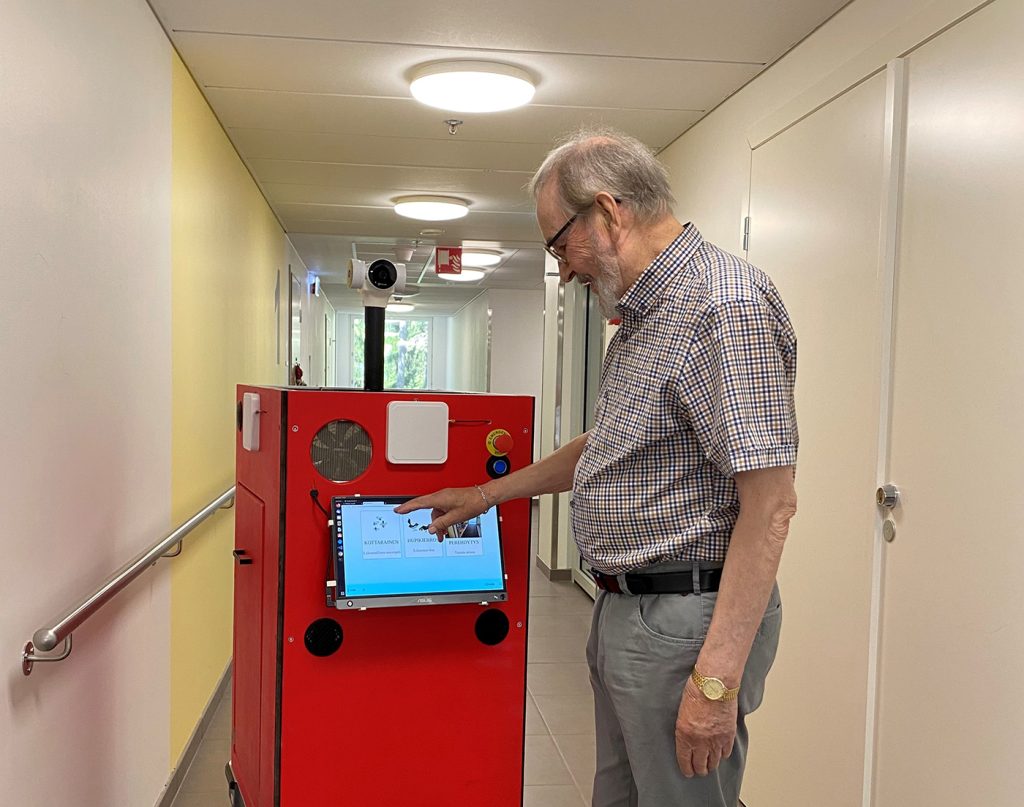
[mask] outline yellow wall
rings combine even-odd
[[[285,260],[285,234],[179,58],[173,57],[172,115],[172,521],[177,524],[234,483],[235,387],[236,383],[281,383],[284,371],[276,357],[275,284]],[[194,533],[181,557],[171,563],[171,760],[177,760],[231,655],[233,519],[229,513],[216,515]]]

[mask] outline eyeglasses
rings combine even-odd
[[[568,230],[577,219],[580,213],[578,212],[569,218],[563,226],[544,244],[544,248],[548,254],[552,256],[559,264],[566,263],[567,259],[565,255],[556,250],[554,245]]]
[[[583,211],[580,211],[571,216],[566,222],[544,245],[545,251],[555,259],[560,264],[565,264],[568,260],[566,256],[557,250],[554,246],[569,229],[574,223]],[[613,197],[616,204],[622,204],[622,199],[618,197]],[[593,206],[593,201],[589,207]]]

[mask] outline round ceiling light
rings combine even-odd
[[[408,313],[414,310],[415,306],[411,303],[397,302],[387,304],[385,312],[398,314],[403,313]]]
[[[423,65],[415,71],[410,87],[411,94],[420,102],[433,107],[456,112],[479,113],[507,110],[527,104],[533,97],[535,88],[530,75],[523,70],[512,66],[498,63],[474,61],[450,61]]]
[[[480,280],[486,275],[482,270],[463,268],[459,274],[446,274],[439,276],[448,281],[465,282],[471,282]]]
[[[395,200],[394,208],[395,212],[403,217],[426,221],[441,221],[462,218],[468,214],[468,205],[464,200],[451,197],[423,195],[401,197]]]
[[[469,249],[464,248],[462,254],[462,265],[469,267],[491,267],[500,263],[502,257],[499,252],[489,250]]]

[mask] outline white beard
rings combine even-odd
[[[595,260],[599,270],[599,276],[594,278],[591,285],[598,298],[599,306],[603,315],[607,319],[614,319],[620,316],[616,308],[621,296],[622,282],[622,274],[618,261],[615,257],[607,255],[596,255]]]

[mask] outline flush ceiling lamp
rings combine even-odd
[[[473,282],[481,279],[486,275],[483,271],[476,269],[463,268],[459,274],[446,274],[439,276],[446,280],[460,282]]]
[[[535,88],[530,75],[521,69],[505,64],[477,61],[450,61],[427,64],[415,69],[410,86],[411,93],[420,102],[433,107],[455,112],[480,113],[507,110],[527,104],[533,97]]]
[[[413,312],[415,306],[411,303],[397,302],[393,302],[386,305],[386,312],[396,314]]]
[[[394,208],[396,213],[404,217],[424,221],[442,221],[462,218],[468,214],[468,205],[464,200],[452,197],[424,195],[398,197],[395,201]]]
[[[462,265],[465,267],[489,267],[496,266],[501,260],[502,256],[500,252],[490,250],[476,249],[468,249],[464,248],[462,254]]]

